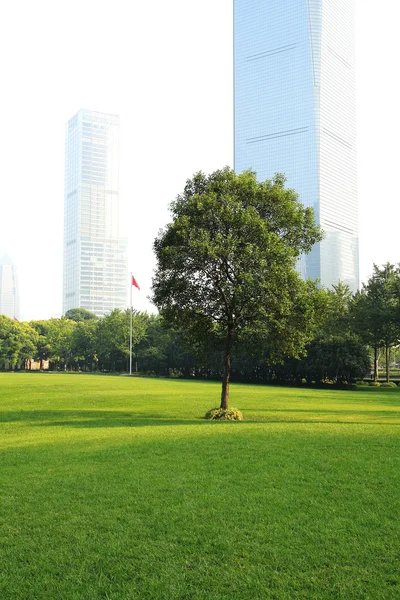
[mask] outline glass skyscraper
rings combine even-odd
[[[288,186],[296,190],[302,203],[313,208],[317,221],[325,232],[325,239],[314,247],[310,254],[300,259],[298,267],[303,277],[318,278],[323,286],[329,287],[339,281],[346,282],[354,292],[359,286],[355,103],[355,51],[354,0],[234,0],[234,83],[235,105],[235,169],[238,173],[250,168],[256,172],[259,180],[270,179],[277,172],[286,174]]]
[[[63,285],[63,313],[72,308],[85,308],[99,316],[109,313],[116,308],[123,309],[127,308],[128,271],[127,264],[127,240],[120,235],[118,154],[119,150],[119,118],[114,115],[100,113],[81,109],[66,125],[64,217],[64,262]]]
[[[20,316],[19,303],[19,294],[17,274],[15,266],[10,258],[5,254],[0,260],[0,315],[5,315],[11,318],[19,320]]]

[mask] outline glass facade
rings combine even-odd
[[[20,319],[19,298],[19,294],[17,274],[15,266],[10,258],[6,255],[0,259],[0,315],[5,315],[11,318],[19,320]]]
[[[120,235],[118,155],[119,149],[119,120],[117,116],[85,110],[80,110],[66,125],[64,222],[63,314],[71,308],[85,308],[99,316],[109,313],[116,308],[123,309],[127,308],[127,290],[128,278],[127,255],[127,240]]]
[[[315,246],[310,254],[300,259],[298,267],[303,277],[318,278],[323,286],[329,287],[341,280],[355,292],[359,286],[355,103],[355,51],[354,0],[234,0],[234,38],[235,170],[239,172],[251,168],[261,180],[270,179],[276,172],[285,173],[288,186],[296,190],[302,203],[313,208],[317,221],[325,232],[325,239]]]

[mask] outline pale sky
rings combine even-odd
[[[0,256],[6,251],[17,266],[19,275],[22,319],[45,318],[61,314],[63,255],[63,203],[65,122],[81,108],[120,115],[120,190],[125,224],[130,244],[129,265],[141,287],[141,292],[134,291],[134,306],[139,309],[153,310],[147,300],[154,266],[152,244],[157,231],[169,221],[168,205],[183,188],[186,179],[199,170],[209,172],[227,165],[233,166],[232,0],[155,0],[151,1],[127,0],[6,0],[0,4],[0,96],[1,122],[0,145],[1,192],[0,199]],[[398,235],[400,224],[399,189],[394,175],[400,170],[398,143],[400,137],[400,96],[398,79],[400,3],[396,0],[357,0],[357,75],[360,236],[360,279],[367,280],[373,263],[400,262]]]

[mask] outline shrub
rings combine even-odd
[[[397,386],[395,382],[383,382],[382,384],[381,382],[381,387],[385,387],[388,388],[388,387],[392,388],[396,388]]]
[[[380,387],[381,385],[381,383],[376,381],[371,381],[369,384],[369,386],[374,387]]]
[[[369,385],[370,384],[366,381],[357,381],[356,384],[358,386],[364,386],[368,387]]]
[[[210,409],[206,414],[204,418],[211,420],[239,420],[237,421],[243,420],[243,414],[238,409],[234,408],[225,409],[219,408]]]

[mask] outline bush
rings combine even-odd
[[[368,387],[369,385],[370,384],[366,381],[357,381],[356,384],[358,386],[364,386]]]
[[[381,383],[376,381],[375,383],[375,381],[371,381],[369,384],[369,386],[374,387],[380,387],[381,385]]]
[[[396,388],[397,386],[395,382],[383,382],[382,384],[381,382],[381,387],[392,388]]]
[[[239,421],[243,420],[243,414],[238,409],[234,408],[225,409],[219,408],[210,409],[206,414],[204,418],[211,420],[235,420]]]

